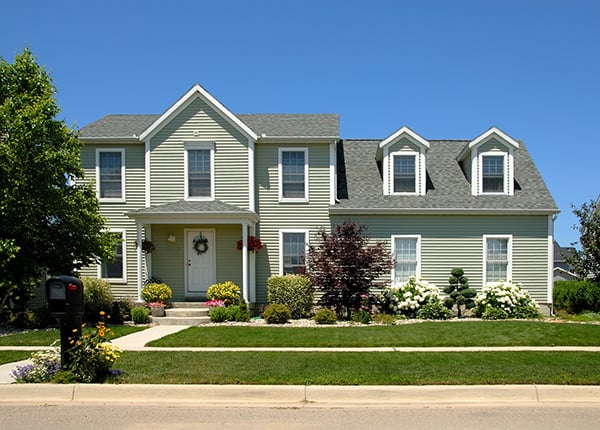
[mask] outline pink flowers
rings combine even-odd
[[[146,305],[150,308],[165,308],[166,306],[164,303],[160,302],[151,302]]]
[[[222,300],[211,300],[205,302],[205,306],[210,308],[213,307],[224,307],[225,305],[224,301]]]

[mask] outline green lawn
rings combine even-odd
[[[60,334],[59,329],[46,329],[44,330],[38,330],[22,332],[10,334],[4,336],[0,336],[0,346],[50,346],[56,341],[56,345],[59,346]],[[114,333],[114,338],[119,337],[146,329],[146,326],[130,326],[119,325],[115,326],[110,326]]]
[[[24,360],[29,358],[32,352],[22,351],[0,351],[0,365],[19,361]]]
[[[465,321],[463,322],[428,322],[390,326],[322,327],[277,327],[207,326],[193,327],[150,343],[149,346],[173,347],[373,347],[395,346],[399,347],[494,346],[600,346],[600,325],[591,324],[555,323],[532,321]]]
[[[348,385],[384,385],[523,384],[600,384],[600,354],[580,352],[572,353],[548,352],[406,353],[363,353],[241,352],[210,352],[206,353],[182,352],[125,352],[115,366],[126,373],[113,380],[118,383],[161,384],[291,384]]]

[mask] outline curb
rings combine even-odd
[[[359,406],[395,406],[421,404],[434,405],[463,404],[499,404],[566,403],[600,403],[600,386],[515,385],[481,386],[329,386],[235,385],[153,385],[141,384],[121,385],[87,384],[60,385],[52,384],[12,384],[0,386],[0,403],[25,404],[154,404],[186,405],[195,404],[247,407],[252,406],[329,406],[336,405]]]

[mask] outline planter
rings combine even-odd
[[[155,307],[151,308],[151,313],[152,317],[164,317],[165,315],[165,309],[161,307]]]

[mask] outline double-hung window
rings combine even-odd
[[[393,193],[416,193],[416,154],[408,155],[393,155]]]
[[[113,261],[109,262],[101,262],[99,270],[99,278],[106,279],[115,282],[126,282],[125,269],[125,257],[124,253],[125,231],[115,231],[111,233],[121,240],[115,247],[115,257]]]
[[[393,274],[392,273],[394,283],[403,283],[408,281],[411,276],[420,277],[420,240],[421,240],[420,236],[403,236],[392,236],[392,249],[395,262]]]
[[[125,154],[124,149],[97,149],[96,154],[97,178],[98,196],[101,201],[125,202],[125,186],[124,163]]]
[[[482,163],[482,193],[505,193],[505,155],[484,155],[481,157]]]
[[[280,253],[281,257],[280,268],[281,275],[290,274],[303,274],[305,270],[306,240],[308,234],[307,231],[294,230],[292,231],[280,231]]]
[[[186,164],[186,196],[188,199],[209,200],[214,198],[214,145],[209,142],[190,142],[185,144]]]
[[[279,197],[280,201],[291,201],[308,202],[308,148],[280,148],[279,153]]]
[[[512,240],[511,236],[484,236],[484,272],[485,276],[484,283],[495,282],[503,280],[510,280],[512,277],[511,271],[512,247]]]

